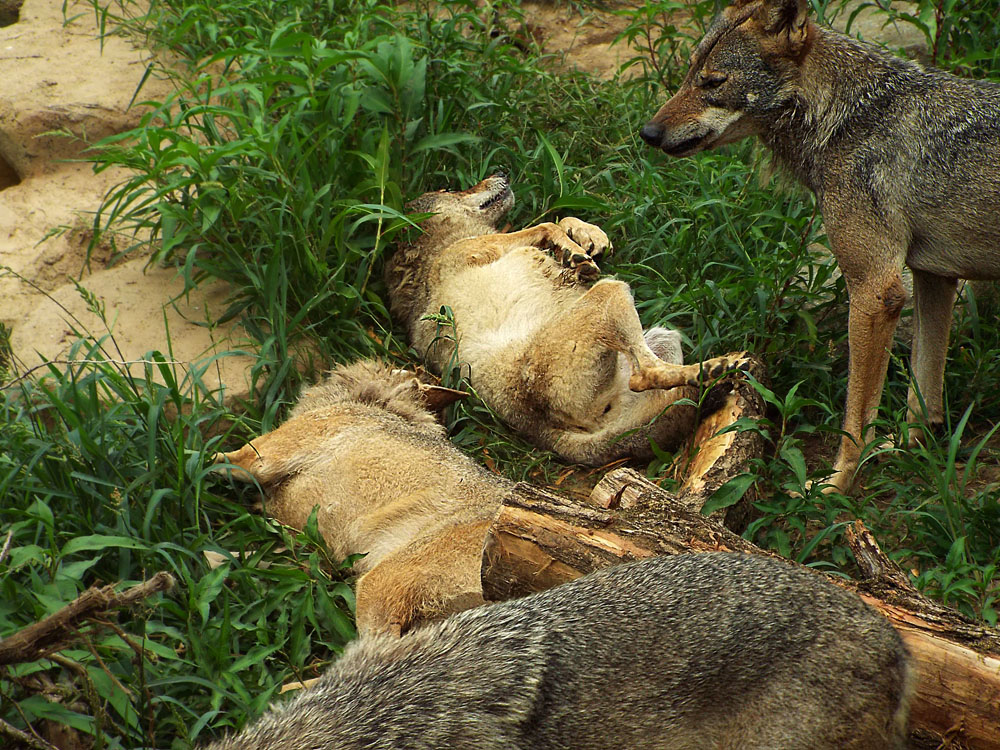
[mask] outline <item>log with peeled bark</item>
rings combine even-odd
[[[693,511],[700,511],[705,502],[722,486],[746,472],[752,459],[761,457],[763,453],[763,439],[757,430],[740,430],[735,428],[737,421],[756,422],[764,417],[766,405],[760,393],[755,389],[748,376],[762,383],[767,383],[767,374],[763,363],[757,357],[742,353],[743,362],[739,372],[727,375],[720,385],[729,390],[720,408],[700,419],[697,428],[673,464],[674,476],[681,482],[676,497],[678,502]],[[722,524],[740,534],[751,520],[755,490],[751,485],[736,501],[720,512]],[[609,508],[616,502],[613,498],[607,498]]]
[[[621,562],[659,555],[718,550],[770,555],[630,469],[619,469],[607,475],[595,489],[589,506],[522,484],[508,497],[492,525],[484,549],[482,575],[484,594],[488,600],[501,600],[542,590],[592,571]],[[939,747],[1000,750],[1000,631],[985,627],[948,608],[922,597],[909,583],[905,575],[881,551],[867,530],[858,521],[846,537],[867,579],[857,582],[831,576],[832,582],[855,591],[893,623],[905,641],[916,665],[917,685],[910,715],[915,747]]]

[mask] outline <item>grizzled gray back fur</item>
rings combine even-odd
[[[964,278],[996,278],[996,262],[983,262],[985,254],[995,255],[995,243],[1000,237],[996,216],[1000,201],[1000,86],[993,82],[962,79],[894,56],[882,49],[822,27],[816,29],[825,46],[818,45],[830,70],[851,70],[855,74],[831,76],[831,92],[803,84],[788,103],[784,129],[766,130],[762,136],[782,165],[822,198],[839,181],[847,181],[854,190],[866,193],[865,202],[886,223],[904,232],[909,243],[907,262],[914,267]],[[950,245],[946,263],[928,254],[929,246]],[[994,247],[985,252],[976,246],[979,236]],[[954,202],[959,195],[964,204],[960,216],[956,214]]]
[[[727,553],[706,553],[656,558],[607,569],[536,595],[466,611],[400,638],[378,636],[355,642],[315,686],[273,710],[237,735],[212,745],[210,750],[402,749],[613,750],[732,748],[830,749],[898,747],[905,733],[909,683],[908,655],[896,631],[857,597],[814,574],[767,557]]]

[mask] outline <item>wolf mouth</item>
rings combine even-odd
[[[503,184],[501,188],[499,189],[479,206],[479,210],[485,210],[507,198],[511,192],[509,185]]]
[[[708,137],[707,134],[686,139],[677,144],[660,146],[665,153],[674,156],[678,156],[687,155],[701,149]]]

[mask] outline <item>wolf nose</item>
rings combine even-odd
[[[662,126],[651,122],[646,124],[640,131],[640,137],[648,144],[655,147],[659,147],[663,137],[663,130]]]

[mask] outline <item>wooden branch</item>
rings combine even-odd
[[[89,588],[74,600],[56,612],[40,621],[18,631],[0,642],[0,665],[34,661],[63,648],[75,637],[76,631],[82,621],[114,609],[131,606],[155,593],[170,589],[174,584],[174,578],[166,572],[159,572],[150,579],[119,593],[114,592],[117,584]]]
[[[740,419],[759,420],[765,415],[766,405],[762,397],[750,383],[745,374],[751,375],[759,382],[768,383],[766,368],[762,361],[748,354],[740,373],[726,379],[732,389],[722,407],[701,420],[689,444],[687,452],[676,463],[676,475],[682,482],[677,494],[677,502],[697,514],[709,498],[729,480],[747,471],[751,460],[763,456],[763,437],[756,431],[722,431]],[[742,533],[754,515],[753,503],[756,498],[756,488],[751,486],[739,501],[725,510],[721,522],[732,531]]]
[[[766,403],[746,377],[750,373],[757,381],[766,382],[766,371],[762,362],[749,354],[741,353],[745,361],[741,371],[725,378],[720,385],[730,388],[721,407],[702,419],[685,447],[679,451],[671,468],[674,478],[681,482],[678,492],[673,496],[677,504],[696,514],[721,486],[746,471],[751,459],[761,457],[763,453],[763,438],[755,431],[724,431],[739,419],[760,420],[764,415]],[[612,509],[642,501],[644,489],[651,486],[653,494],[662,493],[662,489],[650,482],[640,483],[641,476],[632,470],[611,471],[593,490],[591,503],[600,507]],[[739,501],[725,510],[721,522],[729,529],[741,534],[752,518],[755,490],[751,487]]]
[[[993,738],[993,744],[975,743],[971,747],[1000,748],[1000,632],[987,629],[956,611],[924,597],[911,585],[905,574],[884,554],[867,528],[858,520],[848,531],[846,538],[865,577],[854,587],[864,600],[888,618],[899,631],[911,653],[916,668],[918,689],[911,708],[912,715],[920,718],[920,728],[949,739],[954,737]]]
[[[658,555],[699,551],[722,550],[772,555],[690,508],[639,475],[627,469],[614,472],[597,496],[601,504],[616,496],[616,509],[584,506],[522,484],[505,501],[492,525],[484,549],[482,575],[484,594],[489,601],[519,596],[563,583],[585,573],[620,562]],[[954,743],[948,746],[1000,750],[1000,634],[921,596],[881,551],[859,521],[847,538],[868,578],[858,583],[830,576],[832,582],[854,590],[892,622],[906,641],[916,665],[917,687],[910,718],[914,728]]]
[[[40,737],[21,731],[0,718],[0,735],[33,750],[60,750],[55,746]]]

